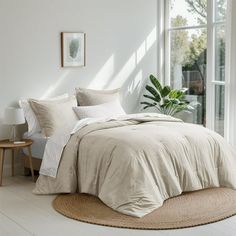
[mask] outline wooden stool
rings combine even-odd
[[[31,172],[33,181],[34,181],[34,173],[32,161],[32,157],[31,146],[33,143],[33,141],[29,139],[25,139],[21,141],[25,143],[15,143],[8,140],[4,140],[0,141],[0,187],[2,184],[3,166],[4,163],[5,153],[6,150],[11,150],[12,154],[11,159],[12,168],[11,169],[11,175],[14,176],[14,162],[15,150],[17,154],[21,149],[26,148],[27,148],[28,152],[28,154]]]

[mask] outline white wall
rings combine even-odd
[[[0,0],[0,138],[8,137],[9,128],[2,125],[3,110],[8,106],[16,105],[18,100],[23,97],[46,98],[66,92],[72,94],[77,86],[99,89],[106,89],[122,87],[122,104],[127,112],[135,112],[138,108],[140,95],[147,77],[150,73],[156,73],[157,63],[157,49],[156,36],[157,4],[155,0],[50,0]],[[64,31],[75,32],[82,31],[87,34],[87,64],[85,68],[66,69],[60,67],[60,34]]]

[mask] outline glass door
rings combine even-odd
[[[170,0],[166,2],[166,34],[165,38],[166,52],[165,58],[166,64],[165,80],[171,87],[179,89],[183,87],[188,88],[187,97],[188,101],[194,101],[200,104],[192,114],[181,113],[180,117],[187,122],[201,124],[215,130],[222,135],[224,134],[224,100],[225,92],[224,88],[225,72],[225,24],[226,0],[202,0],[198,1],[192,0]]]

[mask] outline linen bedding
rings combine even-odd
[[[121,118],[85,122],[72,132],[72,136],[65,134],[64,138],[53,139],[62,141],[64,149],[62,155],[56,151],[45,159],[34,193],[39,194],[70,193],[78,192],[91,194],[99,197],[106,205],[119,212],[132,216],[141,217],[162,206],[166,199],[179,195],[184,192],[216,187],[225,187],[236,189],[236,154],[220,135],[201,126],[192,124],[188,124],[168,116],[140,114],[135,116],[128,116]],[[56,150],[61,150],[59,143],[54,141],[49,148]],[[50,175],[51,168],[54,175]]]

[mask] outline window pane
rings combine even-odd
[[[198,1],[194,0],[171,0],[170,7],[170,9],[171,27],[192,26],[200,25],[202,24],[206,24],[207,22],[207,1],[205,0]]]
[[[216,27],[215,52],[215,57],[216,73],[216,77],[215,79],[219,81],[224,81],[225,79],[225,26],[223,25],[221,25]]]
[[[184,87],[189,89],[187,99],[193,101],[197,101],[201,104],[192,115],[186,114],[186,117],[181,117],[186,121],[194,123],[201,124],[205,125],[205,98],[206,70],[206,66],[207,40],[206,29],[192,29],[190,30],[182,30],[172,31],[171,36],[171,87],[178,89]]]
[[[224,85],[216,85],[215,88],[215,131],[224,136],[224,113],[225,95],[225,90]]]
[[[227,4],[227,0],[215,0],[215,21],[222,21],[226,20],[226,14]]]

